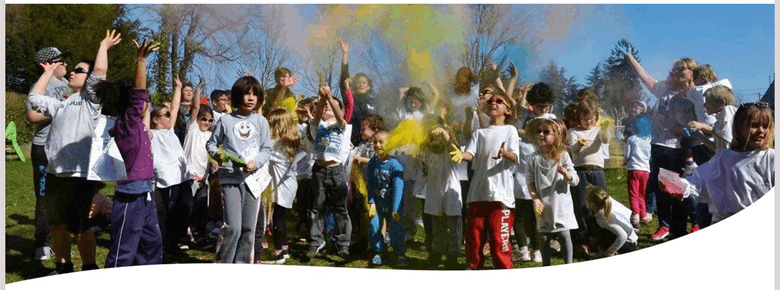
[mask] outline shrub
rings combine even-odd
[[[25,95],[12,92],[6,92],[5,121],[5,129],[12,120],[16,124],[17,132],[17,141],[20,145],[29,143],[32,141],[33,131],[33,126],[27,121],[24,106],[27,96]]]

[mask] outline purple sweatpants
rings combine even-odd
[[[141,194],[127,194],[116,191],[113,206],[111,229],[112,242],[107,257],[105,268],[109,268],[136,265],[162,264],[162,238],[158,223],[157,211],[153,195],[149,193]]]

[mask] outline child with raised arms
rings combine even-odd
[[[528,189],[533,199],[534,209],[537,214],[538,229],[540,236],[540,244],[543,266],[551,265],[550,241],[557,235],[566,264],[572,263],[573,255],[572,241],[570,231],[578,227],[571,195],[570,188],[576,186],[580,181],[567,150],[567,137],[565,125],[559,120],[535,120],[529,127],[528,136],[535,136],[534,143],[539,147],[539,151],[528,159],[526,172]]]
[[[193,195],[191,187],[193,174],[188,168],[183,148],[174,130],[174,123],[177,118],[178,110],[181,97],[182,85],[178,75],[174,75],[175,88],[171,106],[155,105],[151,116],[152,140],[156,186],[162,196],[165,207],[166,218],[163,225],[164,253],[171,256],[183,254],[180,250],[187,249],[179,246],[179,242],[187,233],[188,224],[191,211]]]
[[[475,173],[469,188],[467,227],[465,231],[466,241],[466,260],[468,269],[481,269],[485,261],[482,249],[486,239],[490,244],[490,250],[495,268],[512,269],[510,234],[510,229],[514,216],[511,210],[515,207],[514,200],[512,171],[518,160],[519,140],[516,128],[512,125],[515,108],[511,98],[499,92],[487,93],[487,112],[490,118],[490,126],[475,131],[465,151],[461,152],[457,146],[452,146],[455,150],[450,153],[455,163],[463,160],[473,162]]]
[[[207,211],[209,195],[209,186],[207,178],[208,169],[211,168],[214,172],[218,167],[216,161],[210,160],[206,148],[206,143],[212,133],[212,126],[214,122],[214,114],[210,107],[206,106],[202,106],[200,100],[196,99],[190,107],[190,117],[188,123],[183,146],[189,170],[192,176],[193,190],[193,201],[189,224],[192,230],[201,246],[206,246],[200,241],[205,241],[207,230],[207,221],[208,223]],[[196,88],[196,97],[203,90],[205,83],[201,77],[199,83]]]
[[[255,112],[262,103],[263,93],[256,78],[246,75],[235,82],[231,90],[231,106],[237,109],[220,119],[215,126],[214,132],[206,144],[209,155],[221,164],[218,173],[222,191],[224,224],[221,230],[216,251],[216,263],[252,263],[254,236],[258,211],[259,193],[251,193],[245,180],[247,175],[254,172],[268,161],[272,150],[268,123],[264,117]],[[247,164],[242,166],[229,159],[228,154],[239,158]],[[259,257],[259,252],[254,254]],[[222,149],[217,147],[223,145]]]

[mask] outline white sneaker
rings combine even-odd
[[[49,260],[54,254],[53,250],[49,247],[46,246],[42,247],[36,248],[35,252],[35,256],[34,256],[36,260]]]
[[[520,261],[526,262],[531,260],[530,253],[527,248],[528,247],[521,247],[520,250],[513,255],[512,260],[513,262]]]
[[[542,256],[540,250],[535,250],[533,254],[533,261],[537,263],[541,263],[542,261]]]
[[[639,228],[640,220],[639,214],[632,214],[630,218],[630,221],[633,227],[635,228]]]

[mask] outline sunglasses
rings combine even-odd
[[[73,70],[73,73],[78,74],[84,74],[88,73],[88,70],[85,69],[81,67],[77,67],[77,68]]]
[[[550,129],[543,129],[545,130],[540,130],[539,132],[544,134],[545,135],[549,135],[553,133]]]
[[[747,108],[754,107],[762,109],[763,108],[769,108],[769,104],[765,102],[758,101],[758,102],[745,103],[741,104],[739,108]]]
[[[494,103],[498,105],[503,104],[505,104],[505,102],[504,100],[500,98],[495,98],[497,99],[491,99],[486,102],[489,104]]]
[[[160,117],[164,117],[169,118],[171,117],[171,112],[169,111],[167,111],[164,113],[159,114]]]
[[[208,123],[212,123],[213,119],[201,118],[200,117],[200,121],[206,122]]]

